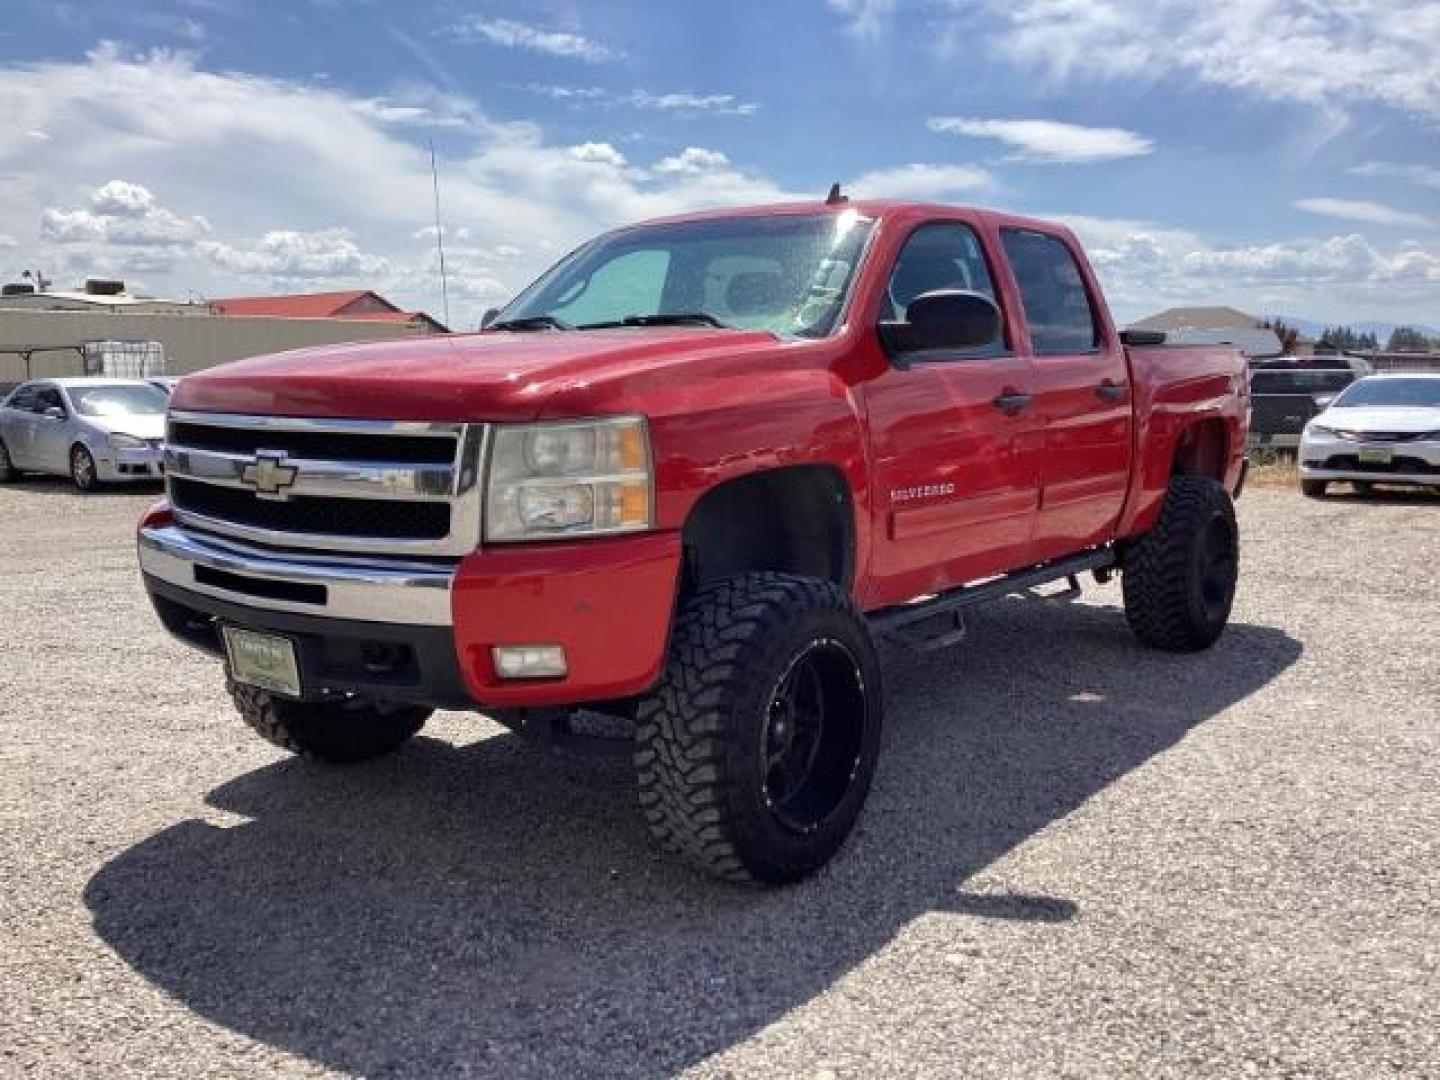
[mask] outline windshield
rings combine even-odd
[[[1383,378],[1356,382],[1333,403],[1332,407],[1340,408],[1355,407],[1440,407],[1440,379],[1398,378]]]
[[[109,384],[89,387],[68,386],[67,393],[76,411],[82,415],[100,417],[146,415],[164,415],[168,404],[168,396],[157,387],[150,385]]]
[[[625,320],[690,321],[810,337],[827,336],[838,319],[873,222],[852,210],[838,213],[739,217],[638,227],[608,234],[576,251],[543,276],[500,313],[495,325],[531,320],[565,324],[578,329],[625,324]]]
[[[1348,370],[1329,370],[1309,371],[1293,369],[1255,369],[1252,374],[1251,385],[1252,391],[1257,394],[1302,394],[1335,393],[1355,382],[1355,374]]]

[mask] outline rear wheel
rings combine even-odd
[[[76,488],[83,492],[95,491],[99,485],[95,461],[89,450],[78,442],[71,450],[70,456],[71,476]]]
[[[1326,481],[1322,480],[1317,480],[1301,479],[1301,489],[1304,496],[1317,499],[1325,497],[1328,485]]]
[[[227,688],[244,722],[268,742],[297,754],[332,763],[356,763],[394,751],[421,729],[433,710],[424,707],[388,703],[357,697],[331,703],[291,700],[227,679]]]
[[[0,483],[10,483],[20,479],[20,473],[15,467],[4,442],[0,440]]]
[[[1221,484],[1206,478],[1182,476],[1173,478],[1156,525],[1125,552],[1122,581],[1125,611],[1130,626],[1143,643],[1171,652],[1195,651],[1210,646],[1221,635],[1231,612],[1238,575],[1238,533],[1232,500]]]
[[[878,661],[866,625],[842,588],[831,583],[775,573],[756,573],[708,584],[682,607],[673,632],[669,660],[659,685],[639,706],[636,725],[636,760],[641,808],[653,837],[662,847],[708,873],[732,881],[778,884],[802,879],[830,859],[849,834],[868,794],[878,755],[882,707]]]
[[[1373,494],[1374,490],[1374,484],[1370,482],[1354,482],[1353,486],[1357,494],[1361,496],[1367,497]]]

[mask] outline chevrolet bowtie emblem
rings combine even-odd
[[[299,469],[286,463],[285,452],[273,451],[258,451],[254,463],[245,466],[241,475],[242,482],[251,487],[260,495],[284,498],[284,492],[295,483]]]

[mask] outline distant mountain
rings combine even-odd
[[[1402,324],[1372,321],[1347,323],[1341,322],[1322,322],[1288,315],[1271,316],[1298,330],[1306,338],[1317,339],[1327,327],[1338,325],[1347,326],[1358,334],[1372,333],[1383,347],[1397,325],[1410,325],[1430,337],[1440,336],[1440,329],[1423,324]]]

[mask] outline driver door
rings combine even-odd
[[[3,408],[3,425],[0,429],[11,461],[16,467],[32,467],[33,454],[31,448],[35,424],[39,420],[34,408],[39,389],[31,383],[18,389]]]
[[[32,422],[32,435],[30,447],[31,465],[36,468],[63,473],[69,470],[69,448],[73,431],[73,412],[57,386],[43,386],[38,392]],[[45,416],[45,410],[58,407],[65,414],[60,419]]]
[[[913,353],[862,386],[871,442],[874,503],[871,604],[881,607],[1011,570],[1027,563],[1038,502],[1037,422],[1028,397],[1034,392],[1031,360],[1015,351],[1007,338],[1004,298],[998,293],[981,238],[969,224],[956,220],[937,220],[920,225],[909,235],[895,261],[886,291],[881,319],[903,318],[911,300],[936,289],[964,289],[988,295],[1003,309],[998,337],[982,347]]]

